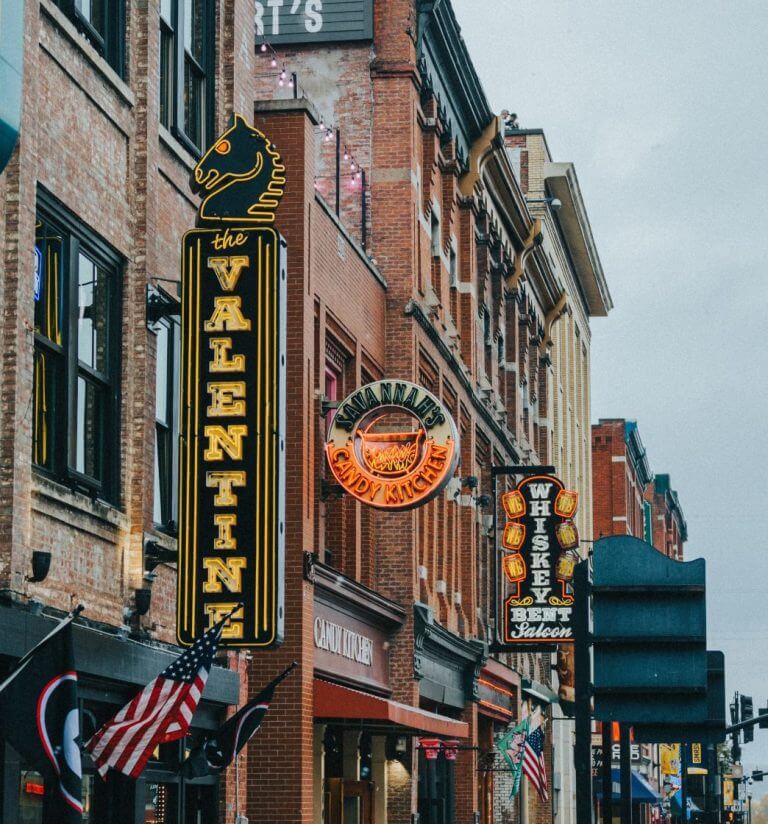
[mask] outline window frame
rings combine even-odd
[[[163,87],[163,63],[162,36],[164,32],[171,38],[170,75],[166,80],[170,109],[166,122],[160,121],[182,145],[195,157],[200,157],[213,138],[215,86],[215,31],[216,11],[215,0],[199,0],[203,5],[202,23],[203,65],[187,50],[184,41],[186,7],[185,0],[170,0],[172,21],[167,21],[163,15],[161,4],[159,16],[161,40],[158,95]],[[200,114],[202,145],[198,146],[193,136],[186,132],[186,113],[184,101],[185,83],[185,67],[188,60],[193,64],[195,71],[201,74],[204,79],[204,91],[203,110]]]
[[[155,520],[155,508],[158,502],[153,499],[153,523],[157,529],[171,535],[177,535],[178,529],[179,438],[180,395],[178,381],[174,379],[174,375],[178,375],[181,363],[181,334],[180,325],[174,317],[169,315],[161,318],[156,322],[158,327],[162,326],[167,329],[168,339],[165,364],[167,374],[165,391],[166,415],[166,422],[161,422],[157,415],[157,404],[155,408],[155,438],[153,464],[158,474],[159,481],[157,491],[161,497],[159,504],[161,517],[160,521]],[[165,458],[170,477],[163,477],[163,466],[160,459],[160,441],[161,429],[166,452]],[[157,400],[157,382],[160,364],[156,356],[155,383]],[[154,334],[159,335],[159,327]],[[168,497],[164,501],[164,494]]]
[[[90,20],[78,6],[78,0],[53,0],[56,4],[85,36],[93,47],[118,75],[123,80],[127,79],[126,40],[126,5],[125,0],[104,0],[104,12],[105,30],[104,34],[98,31]]]
[[[36,216],[62,235],[62,283],[63,305],[61,323],[62,343],[58,346],[41,333],[34,332],[34,350],[43,349],[61,359],[60,382],[53,399],[54,407],[50,420],[52,441],[50,466],[35,463],[34,451],[31,458],[35,470],[58,482],[115,505],[119,502],[120,452],[121,345],[122,278],[125,260],[53,196],[39,187]],[[79,261],[81,253],[107,273],[107,371],[103,373],[79,361],[78,313]],[[81,376],[87,381],[97,385],[106,404],[100,419],[109,423],[100,434],[98,449],[98,462],[102,478],[94,477],[77,470],[77,383]]]

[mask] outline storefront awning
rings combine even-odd
[[[632,799],[634,803],[656,803],[659,799],[659,795],[648,782],[639,772],[632,770],[632,779],[631,783]],[[615,791],[620,784],[620,771],[617,769],[612,769],[612,783],[614,787],[613,800],[620,800],[620,795]],[[595,791],[595,796],[602,799],[602,783],[600,777],[594,781]]]
[[[469,734],[468,724],[414,707],[315,678],[314,683],[314,715],[316,719],[353,719],[395,725],[412,730],[450,738],[466,738]]]

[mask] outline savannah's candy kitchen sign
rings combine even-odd
[[[198,221],[200,227],[185,234],[182,249],[182,337],[179,562],[177,609],[177,630],[180,643],[188,644],[225,614],[235,610],[221,637],[225,646],[268,647],[280,643],[283,629],[284,459],[286,285],[285,242],[272,225],[285,182],[284,167],[275,148],[266,136],[235,114],[231,127],[215,141],[194,170],[193,187],[203,195]]]
[[[573,519],[577,506],[578,494],[565,489],[560,480],[552,475],[529,476],[519,483],[516,489],[503,493],[500,500],[503,516],[499,522],[502,607],[502,643],[511,646],[523,644],[565,644],[574,642],[572,623],[573,601],[572,581],[578,556],[579,537]]]
[[[362,387],[340,403],[329,429],[326,445],[327,461],[335,479],[345,492],[373,507],[391,510],[407,510],[424,504],[439,494],[455,471],[459,457],[458,433],[450,412],[437,398],[424,388],[403,380],[382,380]]]

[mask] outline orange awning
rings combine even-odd
[[[314,683],[314,715],[316,719],[351,719],[396,725],[416,731],[449,738],[467,738],[469,734],[468,724],[421,709],[315,678]]]

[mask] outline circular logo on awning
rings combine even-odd
[[[433,394],[421,387],[406,381],[386,380],[365,385],[341,402],[330,426],[326,446],[327,459],[334,476],[344,490],[366,504],[383,509],[403,510],[422,505],[436,496],[444,487],[455,471],[459,456],[458,432],[450,412]]]

